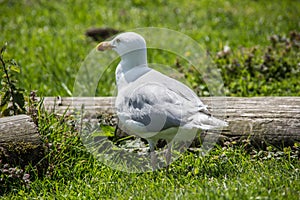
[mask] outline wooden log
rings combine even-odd
[[[238,97],[204,97],[200,99],[209,107],[215,117],[221,118],[228,122],[229,126],[223,129],[221,135],[222,142],[230,140],[240,141],[244,139],[250,139],[252,144],[260,146],[268,144],[279,146],[292,145],[296,142],[300,142],[300,97],[254,97],[250,98]],[[46,97],[44,100],[44,105],[47,110],[52,112],[59,113],[73,114],[83,109],[83,114],[85,117],[96,118],[102,114],[115,116],[114,97],[68,97],[64,98],[52,97]]]
[[[30,116],[24,115],[13,116],[0,118],[0,160],[2,160],[2,163],[6,163],[15,164],[23,166],[29,164],[29,163],[34,164],[38,162],[44,155],[44,150],[42,142],[39,135],[37,127],[33,121]]]

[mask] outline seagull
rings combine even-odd
[[[99,51],[112,50],[116,51],[121,58],[120,62],[117,66],[115,73],[118,93],[115,104],[119,121],[118,127],[130,134],[146,139],[149,145],[149,149],[151,154],[151,161],[153,169],[155,169],[155,159],[154,154],[156,145],[159,139],[165,139],[169,145],[166,157],[168,167],[171,157],[171,143],[175,140],[193,140],[195,133],[198,129],[205,130],[215,129],[228,126],[226,122],[216,118],[211,115],[207,108],[198,97],[188,86],[149,67],[147,63],[147,49],[145,39],[139,34],[132,32],[126,32],[118,35],[110,41],[104,41],[97,45],[96,49]]]

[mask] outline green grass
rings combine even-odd
[[[298,199],[300,194],[299,147],[286,148],[282,151],[269,147],[267,151],[251,149],[245,150],[248,146],[246,142],[243,146],[228,143],[224,148],[217,147],[205,156],[201,156],[196,152],[186,152],[170,166],[170,173],[167,175],[164,168],[154,172],[142,173],[127,173],[114,170],[98,161],[85,150],[72,127],[61,122],[66,119],[56,117],[52,115],[42,116],[39,123],[50,125],[39,129],[49,148],[49,155],[45,158],[50,163],[43,177],[37,178],[34,174],[35,170],[31,168],[26,169],[32,176],[31,183],[11,186],[10,191],[4,195],[4,199],[17,199],[24,198],[37,199],[44,198],[51,199],[55,198],[62,199],[127,199],[131,198],[140,199],[231,199]]]
[[[207,48],[213,55],[222,50],[224,45],[229,45],[238,60],[244,59],[238,53],[240,47],[251,48],[255,46],[264,49],[269,45],[268,38],[274,34],[288,35],[290,31],[299,30],[299,14],[300,4],[296,1],[241,1],[235,0],[227,1],[223,0],[201,1],[172,1],[158,0],[149,2],[144,0],[132,1],[128,0],[123,2],[115,1],[69,1],[65,2],[40,0],[36,1],[21,1],[5,0],[0,2],[1,19],[0,24],[1,30],[0,45],[8,41],[8,55],[18,61],[22,67],[21,85],[27,90],[37,90],[40,96],[52,96],[56,95],[69,96],[72,91],[76,75],[81,63],[90,51],[98,44],[94,42],[84,36],[86,30],[91,27],[111,27],[125,31],[143,27],[162,27],[176,30],[188,35]],[[175,64],[175,58],[152,57],[158,55],[154,53],[149,55],[149,60],[159,63],[171,65]],[[241,92],[237,94],[230,86],[227,95],[245,95]],[[102,88],[109,88],[112,83],[104,80],[102,84]],[[110,95],[109,91],[105,90],[100,95]],[[271,95],[267,91],[255,95]],[[256,56],[261,60],[263,54]],[[298,75],[291,79],[300,79]],[[283,95],[294,95],[291,92]],[[299,60],[299,54],[295,59]],[[281,83],[276,87],[280,88]]]
[[[97,44],[83,34],[89,27],[111,27],[125,31],[148,26],[169,28],[187,34],[205,47],[222,73],[226,96],[300,95],[299,76],[300,51],[296,44],[288,52],[284,42],[280,41],[273,47],[269,38],[274,35],[290,38],[289,33],[294,30],[299,32],[300,28],[299,12],[300,2],[291,0],[281,1],[246,1],[231,0],[175,1],[159,0],[149,1],[143,0],[109,1],[84,0],[68,1],[26,0],[28,1],[2,0],[0,4],[0,45],[8,43],[6,57],[15,59],[22,67],[19,83],[26,91],[37,90],[38,96],[70,96],[73,91],[74,81],[81,64],[88,54]],[[25,172],[30,174],[30,184],[22,180],[1,179],[6,176],[0,173],[1,193],[5,199],[91,199],[189,199],[300,199],[299,147],[282,151],[271,149],[265,151],[247,150],[242,146],[230,145],[224,148],[216,147],[207,156],[202,157],[195,153],[187,152],[170,166],[170,174],[166,174],[164,168],[153,173],[131,174],[114,170],[104,165],[89,154],[78,137],[77,132],[67,119],[49,115],[41,111],[39,115],[39,129],[46,146],[49,146],[49,153],[45,158],[49,164],[42,177],[37,177],[37,168],[28,166]],[[181,68],[177,69],[184,73],[188,82],[199,95],[207,95],[207,89],[200,75],[183,60],[179,59]],[[160,50],[150,50],[149,60],[156,63],[167,64],[175,68],[177,57],[171,54],[162,57]],[[98,95],[112,95],[111,89],[114,85],[113,70],[108,70],[107,75],[99,84]],[[228,44],[233,52],[227,56],[216,56]],[[272,57],[271,62],[266,56]],[[252,57],[251,64],[248,58]]]
[[[178,198],[206,199],[210,198],[215,199],[261,199],[299,199],[299,171],[294,172],[294,165],[290,163],[275,161],[256,162],[246,158],[236,156],[237,152],[231,152],[233,154],[229,161],[225,161],[221,168],[216,165],[220,165],[220,161],[214,162],[212,160],[196,158],[192,155],[185,155],[184,163],[180,162],[173,163],[181,167],[172,167],[172,173],[168,176],[162,171],[153,173],[139,174],[130,174],[113,171],[104,166],[100,165],[92,160],[86,160],[70,172],[65,172],[71,175],[76,174],[76,177],[69,179],[51,180],[35,181],[31,186],[31,191],[21,190],[17,192],[19,197],[33,197],[37,198],[44,197],[50,198],[111,199],[127,199],[131,198],[140,199],[148,198],[155,199],[180,199]],[[215,176],[211,171],[218,171]],[[185,167],[189,167],[191,171],[187,171]],[[214,153],[222,153],[222,151],[218,151]],[[196,175],[193,171],[199,171]],[[78,174],[84,174],[78,178]],[[83,163],[88,161],[88,165]],[[201,163],[208,162],[205,164]]]

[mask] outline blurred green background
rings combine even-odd
[[[299,32],[300,22],[299,14],[300,8],[299,1],[289,0],[281,1],[267,0],[263,1],[255,0],[247,0],[243,1],[235,0],[228,1],[224,0],[183,1],[153,0],[155,1],[137,0],[111,1],[91,0],[50,1],[44,0],[0,0],[0,25],[1,29],[0,44],[8,43],[6,57],[15,59],[21,66],[22,72],[19,78],[20,86],[26,89],[26,91],[37,90],[39,96],[71,96],[76,75],[81,63],[97,43],[84,34],[88,29],[94,27],[110,27],[117,30],[126,31],[143,27],[162,27],[172,29],[188,35],[206,48],[221,71],[224,81],[226,95],[235,96],[299,95],[299,67],[300,60],[299,51],[299,41],[289,37],[292,31]],[[194,73],[186,63],[182,61],[182,71],[193,88],[199,95],[208,95],[206,86],[201,79],[201,75]],[[176,56],[157,56],[158,52],[149,52],[149,60],[153,60],[157,63],[161,63],[176,67]],[[114,75],[99,83],[100,89],[97,95],[112,95],[110,89],[114,83]],[[230,46],[230,55],[220,55],[225,45]],[[270,39],[274,35],[276,45],[272,45]],[[273,61],[265,60],[268,53]],[[246,60],[253,56],[250,65]],[[288,45],[292,46],[290,51],[286,52]]]

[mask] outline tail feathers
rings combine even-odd
[[[199,113],[189,118],[189,122],[185,125],[187,125],[187,127],[195,128],[199,128],[205,130],[215,129],[228,126],[228,123],[222,120],[216,118],[212,116],[207,115],[203,113]]]

